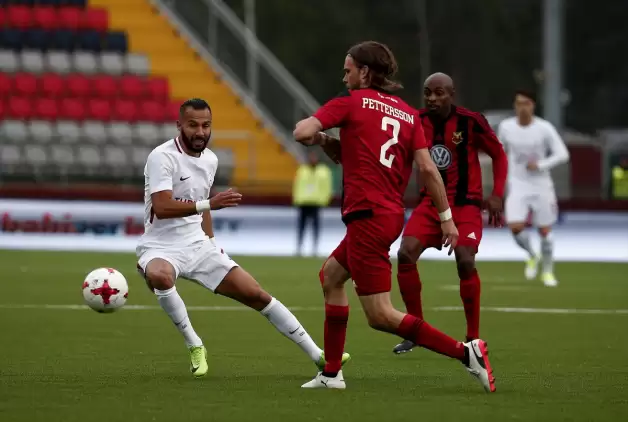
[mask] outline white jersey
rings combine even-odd
[[[145,216],[144,220],[145,232],[138,243],[138,251],[153,248],[163,248],[182,247],[207,238],[201,226],[202,218],[201,214],[178,218],[172,218],[161,220],[156,217],[153,212],[151,195],[157,192],[171,190],[173,199],[185,202],[195,202],[208,199],[216,172],[218,163],[217,157],[210,149],[205,149],[199,157],[193,157],[183,152],[179,138],[168,141],[155,148],[149,155],[144,171],[145,179]]]
[[[516,117],[508,118],[502,121],[499,126],[497,135],[507,151],[509,161],[508,176],[508,191],[514,190],[530,192],[539,191],[553,191],[554,187],[550,172],[552,168],[569,160],[569,153],[565,144],[553,125],[549,122],[541,118],[535,116],[528,126],[521,126]],[[527,170],[527,163],[535,161],[539,169],[535,171]]]

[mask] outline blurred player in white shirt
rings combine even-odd
[[[191,99],[182,104],[177,125],[181,135],[157,147],[149,154],[145,168],[145,232],[137,245],[138,267],[163,309],[169,316],[183,337],[190,354],[190,369],[195,377],[204,376],[208,370],[206,351],[202,341],[192,327],[185,304],[176,289],[175,282],[179,277],[194,281],[213,292],[233,299],[260,312],[283,334],[299,346],[320,369],[325,363],[323,351],[317,346],[296,318],[284,305],[261,288],[255,279],[238,265],[217,245],[214,237],[210,210],[238,205],[241,195],[230,190],[208,200],[218,164],[216,155],[207,147],[211,134],[212,113],[208,104],[202,99]],[[348,361],[349,355],[345,354],[343,361]]]
[[[498,130],[498,136],[507,151],[509,160],[508,184],[505,211],[506,220],[518,245],[528,253],[529,257],[525,270],[525,278],[532,279],[537,276],[539,257],[530,244],[528,233],[524,230],[529,215],[532,214],[532,223],[538,229],[541,239],[541,276],[545,285],[552,287],[558,284],[553,269],[553,244],[551,232],[553,224],[557,221],[558,213],[557,200],[550,170],[560,164],[567,162],[569,158],[568,149],[553,125],[549,122],[535,115],[535,99],[533,94],[523,91],[517,91],[514,104],[516,116],[502,121]]]

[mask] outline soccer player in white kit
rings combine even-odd
[[[207,147],[211,134],[212,113],[209,106],[203,99],[191,99],[182,104],[177,125],[181,135],[160,145],[149,154],[145,168],[145,232],[137,245],[138,268],[163,309],[169,316],[183,337],[190,354],[190,370],[196,378],[208,373],[207,353],[202,341],[193,328],[188,316],[186,307],[175,286],[175,281],[180,277],[194,281],[213,292],[233,299],[260,312],[283,334],[299,346],[320,369],[325,365],[324,352],[317,346],[297,319],[284,305],[261,288],[255,279],[238,265],[217,245],[214,237],[210,210],[212,202],[216,207],[236,206],[240,199],[240,195],[232,191],[208,200],[218,164],[216,155]],[[347,353],[343,358],[344,363],[350,358]]]
[[[558,213],[557,200],[550,172],[552,168],[569,160],[568,149],[553,125],[549,122],[535,115],[535,99],[532,93],[519,90],[515,96],[514,106],[517,117],[507,118],[499,125],[498,136],[508,153],[509,165],[507,195],[505,206],[505,217],[517,244],[526,251],[529,257],[525,270],[526,279],[537,278],[539,257],[531,246],[528,234],[524,229],[530,212],[532,213],[532,223],[538,230],[541,240],[541,277],[546,286],[553,287],[558,285],[553,269],[553,244],[551,232],[553,224],[557,221]]]

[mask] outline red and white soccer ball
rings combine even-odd
[[[128,286],[127,281],[123,275],[118,271],[112,268],[99,268],[94,270],[87,275],[83,284],[83,296],[86,304],[92,309],[100,313],[108,313],[116,311],[125,305],[128,295]]]

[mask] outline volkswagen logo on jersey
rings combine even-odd
[[[439,170],[444,170],[448,168],[451,164],[452,160],[452,155],[449,149],[442,145],[434,145],[430,150],[430,154],[432,159],[436,165]]]

